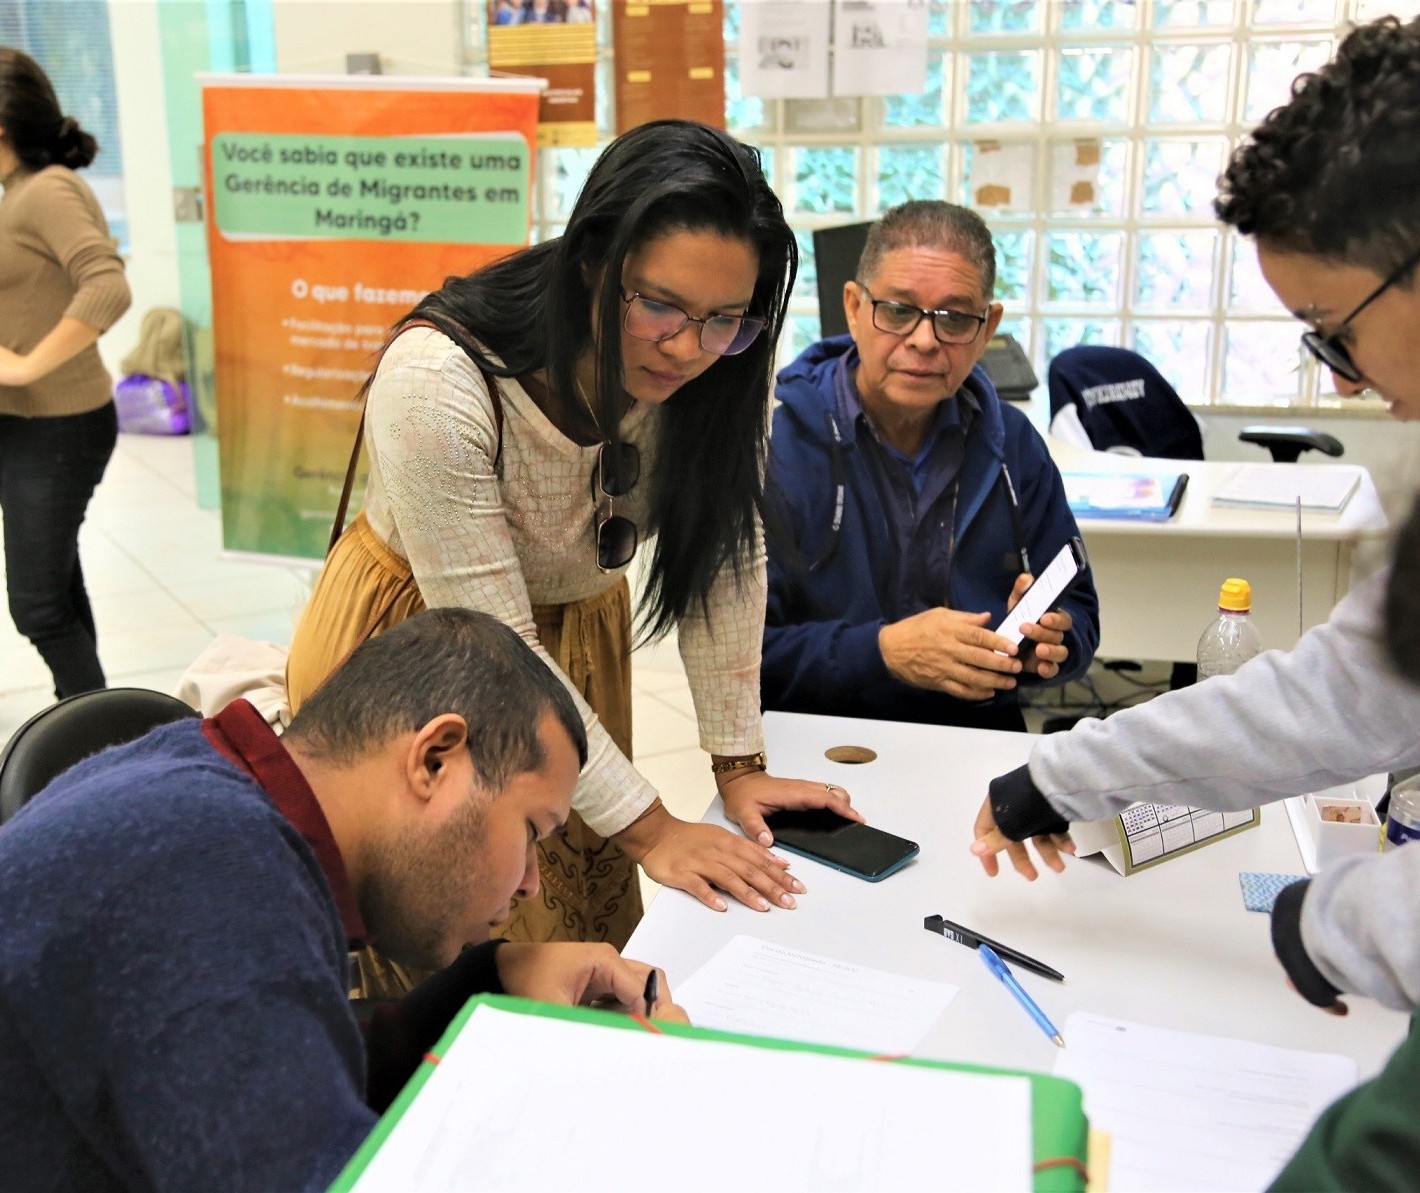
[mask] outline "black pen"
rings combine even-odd
[[[658,971],[652,967],[645,984],[643,997],[645,1005],[645,1016],[650,1018],[653,1008],[659,997],[659,988]]]
[[[991,939],[945,919],[939,915],[930,915],[924,918],[924,927],[928,930],[942,935],[974,950],[984,944],[1002,957],[1023,968],[1053,981],[1065,982],[1064,974],[1031,957]]]

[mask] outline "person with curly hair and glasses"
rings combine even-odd
[[[566,831],[541,845],[542,891],[517,905],[504,931],[508,938],[605,940],[623,946],[642,913],[634,862],[660,883],[686,889],[714,909],[728,908],[721,892],[761,911],[792,906],[804,887],[772,852],[764,816],[775,809],[829,806],[857,820],[844,789],[771,776],[763,754],[758,682],[766,584],[761,522],[771,369],[797,264],[796,243],[754,151],[718,130],[683,120],[641,125],[610,144],[592,168],[562,235],[446,283],[400,321],[369,386],[364,438],[371,464],[363,513],[336,543],[294,635],[287,674],[289,702],[298,707],[358,642],[426,606],[458,606],[491,612],[518,631],[567,680],[586,720],[591,753]],[[637,552],[645,553],[640,635],[651,640],[676,629],[701,732],[728,815],[749,838],[675,818],[630,761],[632,612],[626,572]],[[402,981],[368,958],[371,982]]]
[[[972,851],[992,875],[1003,851],[1023,877],[1038,876],[1025,844],[1031,838],[1046,867],[1063,870],[1070,822],[1106,818],[1136,799],[1220,809],[1245,808],[1387,772],[1420,767],[1420,668],[1402,619],[1415,608],[1402,595],[1418,568],[1410,558],[1420,538],[1413,529],[1401,538],[1395,565],[1355,587],[1326,623],[1306,633],[1291,652],[1267,651],[1236,671],[1039,742],[1027,765],[994,780],[977,819]],[[1301,343],[1331,371],[1340,394],[1377,393],[1398,420],[1420,419],[1420,152],[1420,23],[1385,18],[1351,31],[1329,64],[1295,82],[1290,102],[1272,112],[1236,150],[1220,182],[1219,218],[1254,241],[1263,275],[1284,306],[1308,326]],[[1272,942],[1287,979],[1304,998],[1334,1014],[1347,1013],[1342,994],[1355,992],[1412,1015],[1420,1005],[1420,942],[1414,899],[1420,884],[1420,846],[1392,853],[1350,856],[1283,890],[1272,913]],[[1420,1169],[1420,1135],[1413,1109],[1415,1081],[1420,1077],[1420,1032],[1414,1027],[1383,1073],[1329,1110],[1276,1181],[1277,1189],[1413,1189]],[[1398,586],[1388,605],[1397,624],[1387,624],[1387,585]]]
[[[131,300],[122,262],[95,195],[75,171],[90,165],[97,152],[96,140],[63,113],[51,83],[39,65],[19,50],[0,46],[0,319],[0,509],[4,517],[5,568],[10,612],[17,629],[35,645],[53,676],[56,697],[63,698],[106,686],[79,555],[79,528],[117,442],[117,419],[108,376],[95,342],[127,309]]]

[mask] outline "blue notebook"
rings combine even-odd
[[[1063,472],[1062,476],[1070,508],[1077,518],[1142,521],[1167,521],[1177,512],[1187,486],[1188,473],[1127,473],[1103,472],[1097,473]]]

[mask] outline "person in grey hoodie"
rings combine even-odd
[[[1420,687],[1403,676],[1391,655],[1384,620],[1386,571],[1356,586],[1325,624],[1306,633],[1291,652],[1266,651],[1235,672],[1039,741],[1027,765],[994,780],[976,822],[972,852],[993,876],[1003,850],[1019,873],[1032,880],[1038,873],[1024,843],[1031,838],[1045,866],[1059,872],[1070,851],[1069,822],[1105,818],[1137,800],[1233,811],[1381,773],[1420,766]],[[1298,80],[1290,103],[1272,112],[1232,155],[1215,207],[1221,220],[1254,240],[1263,276],[1287,309],[1310,326],[1302,344],[1332,372],[1338,394],[1376,393],[1398,420],[1420,420],[1420,285],[1420,158],[1413,149],[1420,116],[1420,23],[1386,18],[1353,31],[1327,66]],[[1273,915],[1273,942],[1294,986],[1313,1003],[1344,1014],[1341,992],[1365,994],[1392,1008],[1412,1010],[1420,1003],[1420,936],[1415,926],[1414,892],[1420,889],[1420,847],[1391,854],[1350,857],[1284,892]]]

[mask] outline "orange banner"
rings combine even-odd
[[[229,550],[285,557],[322,558],[359,417],[358,390],[374,364],[388,327],[446,278],[523,247],[529,236],[539,82],[504,80],[276,79],[239,76],[204,78],[206,212],[212,276],[215,373],[224,545]]]

